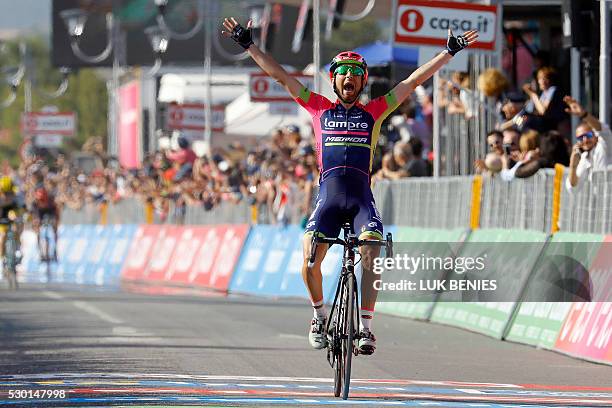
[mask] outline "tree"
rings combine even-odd
[[[323,64],[329,62],[339,51],[350,50],[376,41],[381,39],[382,32],[374,17],[368,17],[361,20],[353,22],[347,21],[342,23],[339,29],[333,31],[330,41],[322,42],[321,51]]]
[[[77,72],[70,74],[68,91],[62,96],[55,99],[46,99],[40,90],[51,92],[57,88],[61,81],[61,75],[58,70],[51,66],[48,44],[42,36],[20,39],[26,43],[30,60],[30,70],[28,74],[33,84],[32,101],[32,110],[37,111],[48,105],[54,105],[61,111],[75,111],[77,115],[77,131],[74,138],[66,138],[63,145],[63,150],[70,151],[79,148],[89,136],[105,136],[107,131],[107,120],[108,102],[106,85],[93,69],[82,69]],[[25,109],[25,77],[18,89],[16,101],[9,107],[0,111],[0,162],[7,158],[13,166],[20,161],[17,152],[24,138],[20,128],[20,118]],[[6,42],[4,51],[0,56],[0,67],[5,68],[17,66],[20,60],[18,40]],[[0,93],[0,101],[4,101],[9,94],[8,86],[2,86]]]

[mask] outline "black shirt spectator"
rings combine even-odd
[[[423,144],[421,140],[416,138],[411,138],[408,142],[412,151],[412,156],[407,162],[404,167],[408,173],[409,177],[425,177],[429,176],[429,166],[426,160],[425,161],[422,157]]]

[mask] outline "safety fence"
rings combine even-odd
[[[423,251],[431,255],[447,256],[449,247],[456,258],[484,252],[501,261],[486,271],[486,278],[510,281],[509,290],[483,293],[481,298],[461,302],[445,293],[417,301],[407,294],[397,301],[379,294],[378,312],[452,325],[494,337],[550,349],[582,358],[612,364],[612,340],[609,334],[612,330],[612,286],[608,283],[612,272],[612,235],[558,233],[553,235],[535,231],[512,229],[444,229],[386,226],[384,230],[393,232],[397,255],[405,249]],[[58,248],[59,262],[49,269],[39,262],[34,232],[26,231],[23,236],[23,259],[18,276],[20,282],[66,283],[115,289],[121,286],[180,289],[207,290],[217,294],[238,293],[276,298],[287,297],[308,298],[301,276],[303,230],[297,226],[248,225],[242,224],[184,226],[147,224],[143,225],[65,225],[61,227]],[[582,265],[579,287],[587,288],[586,297],[590,302],[578,302],[573,291],[568,299],[542,289],[541,282],[576,281],[574,263],[562,270],[541,267],[542,260],[570,259]],[[333,297],[341,266],[342,248],[334,246],[329,251],[322,266],[325,297],[329,302]],[[525,248],[513,262],[507,262],[509,242],[522,243]]]
[[[612,166],[605,171],[594,171],[590,180],[586,180],[577,191],[570,192],[564,187],[568,171],[559,165],[558,168],[541,170],[532,177],[505,182],[498,177],[468,176],[459,176],[435,178],[409,178],[392,181],[387,180],[379,181],[372,187],[378,210],[386,223],[405,226],[433,228],[510,228],[554,233],[558,231],[603,234],[612,232]],[[238,204],[223,202],[211,210],[207,210],[201,206],[186,206],[180,209],[172,205],[164,216],[154,206],[135,199],[125,199],[115,204],[85,205],[80,211],[65,209],[61,218],[64,224],[138,224],[142,223],[159,224],[258,224],[273,221],[264,206],[255,207],[243,201]],[[299,223],[299,217],[293,217],[292,222]]]
[[[474,160],[483,157],[487,151],[486,134],[496,128],[497,114],[494,103],[479,90],[477,86],[479,76],[488,68],[498,66],[495,62],[495,56],[482,53],[473,53],[468,58],[467,80],[462,84],[452,82],[453,78],[453,71],[446,69],[439,70],[438,89],[433,90],[438,93],[438,104],[436,108],[438,112],[440,143],[440,175],[444,176],[467,175],[474,173]],[[460,113],[449,110],[448,105],[439,103],[443,93],[448,94],[444,97],[451,103],[454,92],[449,90],[450,83],[457,94],[455,103],[459,103],[464,111]]]
[[[468,176],[444,177],[439,179],[425,178],[378,182],[373,188],[377,206],[384,220],[395,225],[451,229],[460,227],[469,228],[510,228],[554,233],[558,231],[603,234],[612,232],[612,169],[593,172],[592,178],[575,191],[570,192],[564,187],[568,171],[559,165],[558,168],[541,170],[532,177],[505,182],[498,177]]]

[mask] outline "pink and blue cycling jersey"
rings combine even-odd
[[[365,105],[358,102],[348,110],[338,101],[332,102],[323,96],[315,93],[304,87],[295,101],[306,109],[312,117],[318,163],[321,174],[320,181],[322,183],[329,178],[341,175],[356,175],[364,177],[369,181],[371,173],[374,154],[378,141],[382,121],[400,105],[393,91],[374,99]]]

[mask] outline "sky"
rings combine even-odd
[[[0,31],[29,30],[35,29],[37,32],[50,33],[51,19],[51,12],[52,0],[0,0],[0,10],[3,10],[0,14]]]

